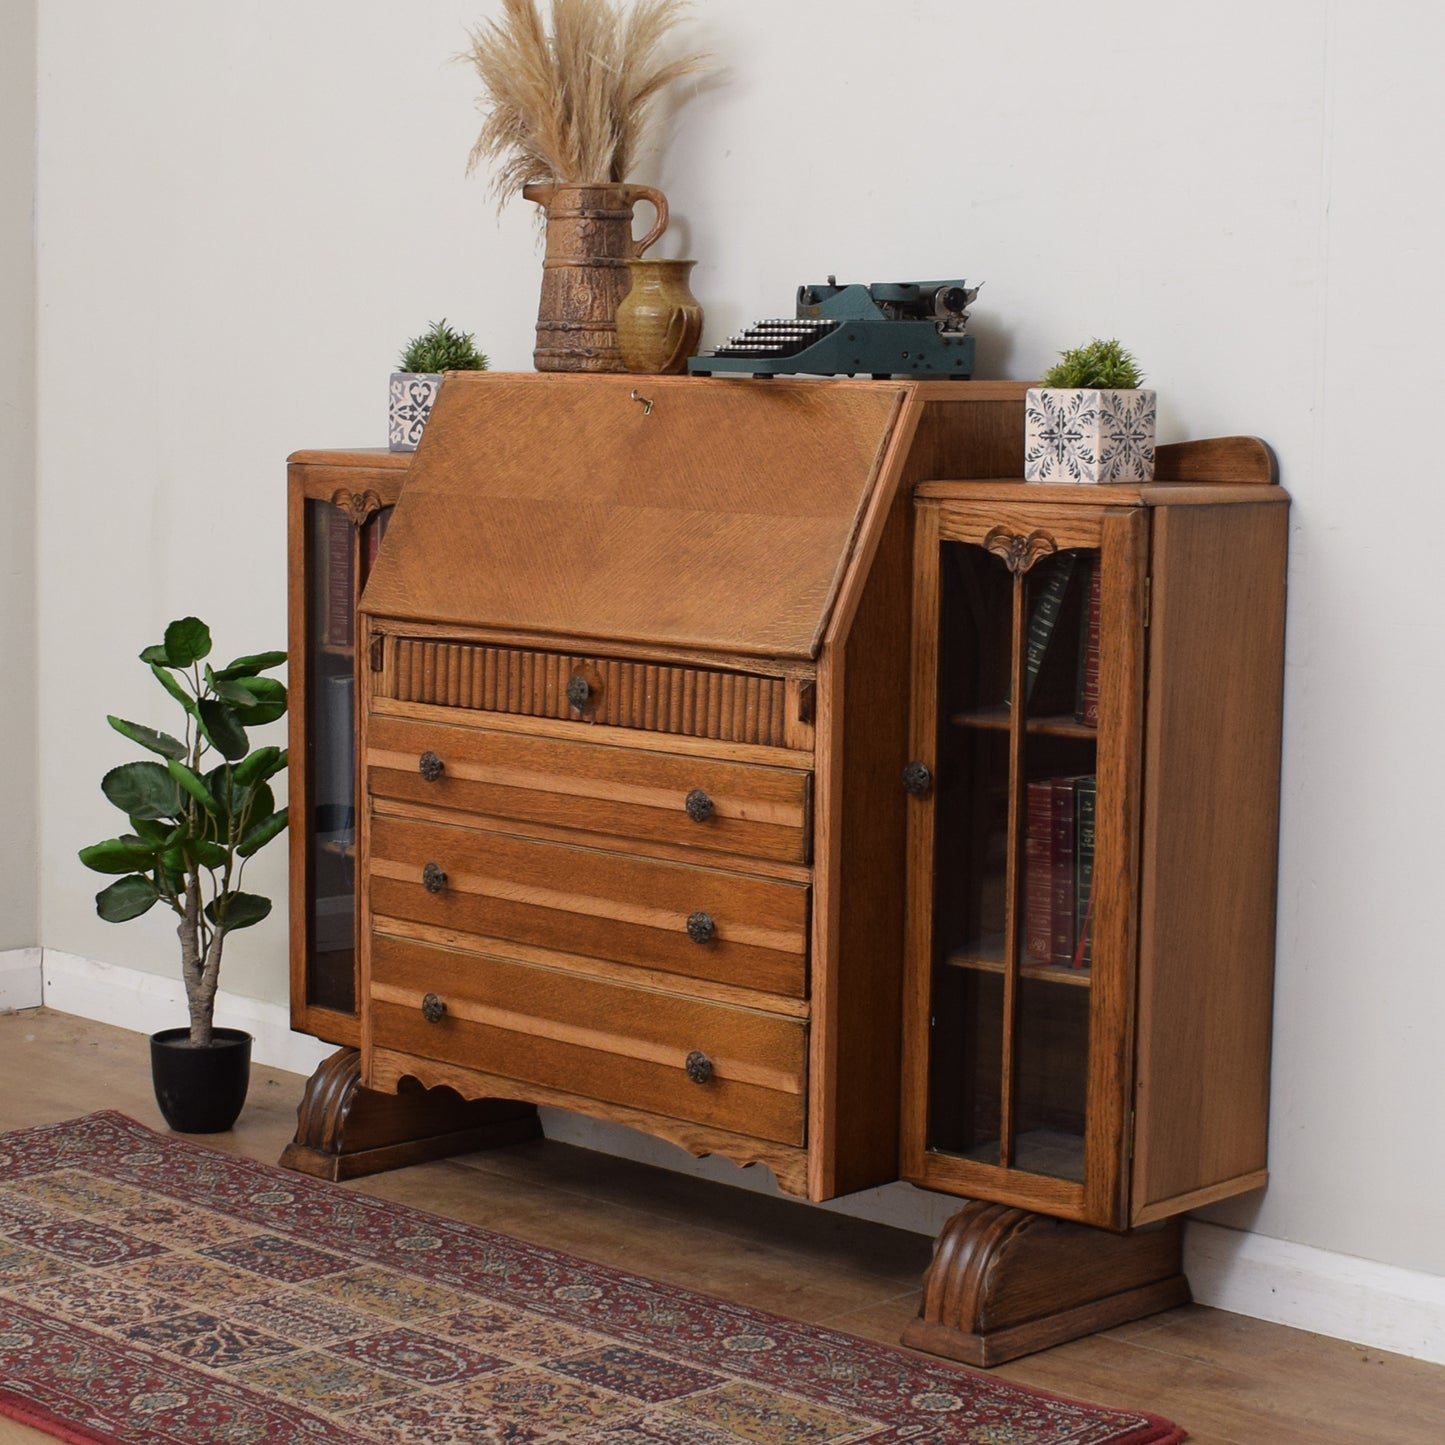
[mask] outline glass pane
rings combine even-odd
[[[308,1003],[347,1012],[355,1011],[354,948],[355,848],[354,677],[355,530],[348,514],[324,501],[307,502],[308,557],[306,718],[308,797],[306,801],[310,870],[308,885]]]
[[[935,795],[934,950],[928,1147],[971,1159],[1076,1181],[1082,1179],[1090,1007],[1090,943],[1099,648],[1097,552],[1065,551],[1046,556],[1017,577],[995,553],[964,543],[944,543],[940,555],[939,676]],[[1023,679],[1023,706],[1014,707],[1015,665]]]
[[[1009,923],[1009,713],[1013,580],[1001,558],[975,547],[948,543],[941,548],[938,701],[935,792],[934,955],[928,1147],[999,1163],[1003,1103],[1004,980]]]
[[[1090,1000],[1089,980],[1099,645],[1099,556],[1093,551],[1063,551],[1040,561],[1025,578],[1027,724],[1024,742],[1023,860],[1017,914],[1020,977],[1013,1024],[1015,1045],[1013,1168],[1078,1181],[1083,1179]]]

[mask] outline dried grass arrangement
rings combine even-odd
[[[644,135],[652,102],[670,83],[706,69],[708,57],[697,52],[664,62],[656,55],[662,41],[688,7],[687,0],[637,0],[629,6],[607,0],[550,0],[552,34],[548,34],[536,0],[502,0],[502,17],[472,30],[467,55],[482,84],[485,122],[467,161],[469,173],[485,158],[498,163],[491,187],[500,207],[530,183],[615,183],[627,179]]]

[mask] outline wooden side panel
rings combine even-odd
[[[829,804],[818,811],[829,827],[827,858],[820,852],[817,930],[815,1016],[813,1080],[813,1197],[827,1197],[877,1185],[898,1177],[905,919],[908,862],[907,801],[901,773],[909,758],[910,624],[913,596],[913,487],[930,476],[986,476],[1022,464],[1022,400],[1025,387],[917,388],[909,397],[865,535],[832,623],[819,678],[831,732],[819,755],[819,771],[834,759]]]
[[[1272,504],[1156,509],[1152,556],[1152,612],[1144,796],[1133,1218],[1137,1223],[1170,1212],[1187,1197],[1232,1180],[1242,1189],[1261,1184],[1266,1154],[1276,881],[1287,508]]]

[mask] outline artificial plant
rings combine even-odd
[[[204,663],[213,646],[208,626],[193,616],[170,623],[163,642],[138,654],[185,716],[182,737],[108,715],[110,727],[164,761],[133,761],[109,770],[101,781],[102,792],[129,820],[132,831],[79,850],[80,861],[98,873],[123,875],[96,895],[97,914],[108,922],[125,922],[164,902],[177,916],[192,1046],[209,1045],[224,940],[230,932],[257,924],[271,913],[271,900],[241,889],[246,861],[287,827],[287,808],[277,809],[269,781],[287,767],[286,751],[271,745],[253,748],[247,730],[282,718],[287,708],[287,690],[279,680],[261,675],[283,664],[287,654],[278,651],[240,657],[219,671]]]
[[[445,319],[433,323],[426,332],[412,339],[403,351],[398,364],[399,371],[406,373],[437,374],[449,371],[486,370],[489,364],[487,356],[476,348],[473,334],[460,332],[448,326]]]
[[[1132,390],[1139,387],[1144,378],[1132,354],[1123,347],[1117,339],[1102,340],[1095,338],[1086,345],[1060,352],[1060,360],[1043,376],[1041,385],[1048,388],[1067,389],[1087,388]]]

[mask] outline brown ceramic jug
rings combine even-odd
[[[538,371],[620,372],[626,370],[617,344],[616,309],[628,289],[627,260],[639,257],[666,229],[669,211],[664,194],[652,187],[619,183],[534,184],[524,187],[523,196],[546,209],[546,248],[533,363]],[[650,202],[658,212],[653,226],[639,241],[632,236],[633,204],[640,199]]]
[[[685,368],[687,358],[695,353],[703,327],[703,311],[688,287],[689,274],[696,263],[691,260],[663,259],[628,259],[626,265],[632,285],[616,311],[618,342],[625,368],[632,373],[665,374],[681,373]]]

